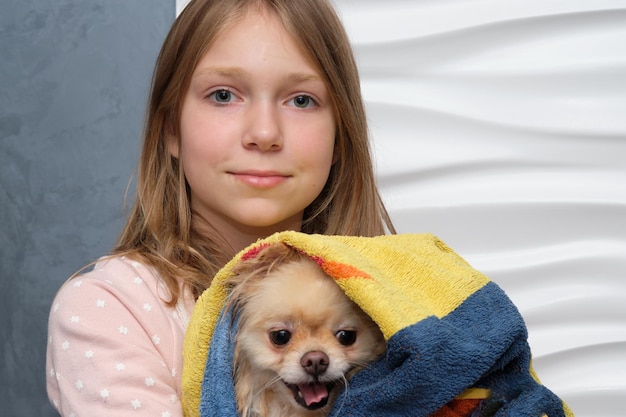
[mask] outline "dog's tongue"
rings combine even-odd
[[[320,383],[313,383],[309,384],[303,384],[297,385],[307,406],[309,406],[312,404],[317,403],[329,396],[328,391],[325,385]]]

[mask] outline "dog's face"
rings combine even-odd
[[[368,316],[354,303],[348,299],[332,278],[326,275],[316,263],[302,256],[299,260],[274,265],[268,274],[246,280],[239,294],[245,300],[240,310],[240,323],[236,341],[236,366],[247,373],[246,377],[236,376],[237,384],[257,384],[256,391],[269,388],[270,393],[266,401],[279,400],[292,406],[299,415],[322,415],[329,411],[340,387],[344,384],[350,373],[364,366],[385,350],[385,344],[381,332]]]

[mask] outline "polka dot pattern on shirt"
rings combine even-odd
[[[90,272],[67,282],[60,290],[53,302],[50,315],[47,360],[47,386],[50,400],[63,416],[83,417],[96,415],[135,416],[143,415],[178,417],[182,416],[180,401],[180,378],[179,371],[182,367],[182,346],[189,313],[193,305],[192,297],[183,297],[176,307],[170,307],[163,301],[168,299],[168,289],[150,269],[137,262],[120,257],[102,261]]]

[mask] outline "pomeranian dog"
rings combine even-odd
[[[342,387],[346,386],[351,376],[385,351],[385,340],[377,325],[364,313],[314,261],[285,244],[280,243],[263,248],[255,258],[243,261],[237,266],[234,277],[227,282],[230,292],[228,303],[238,318],[238,329],[235,338],[234,369],[235,391],[239,414],[243,417],[322,417],[329,413]]]

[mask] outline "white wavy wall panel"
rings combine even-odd
[[[518,306],[527,321],[536,369],[543,382],[565,399],[579,417],[624,416],[626,392],[626,1],[585,0],[581,1],[379,0],[336,0],[351,38],[359,62],[382,192],[400,232],[433,232],[503,287]]]
[[[578,416],[624,416],[626,392],[626,1],[454,1],[343,1],[337,2],[352,39],[358,57],[373,136],[382,192],[400,232],[431,232],[440,236],[474,265],[500,284],[517,304],[528,324],[535,367],[543,382],[565,399]]]

